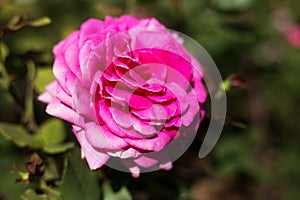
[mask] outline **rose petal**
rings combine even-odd
[[[175,95],[167,88],[165,89],[165,93],[162,95],[155,94],[155,93],[147,95],[147,98],[158,103],[161,103],[169,101],[173,99],[175,99]]]
[[[134,178],[138,178],[140,175],[140,171],[139,167],[135,166],[134,167],[130,167],[129,170],[132,174],[132,175]]]
[[[183,114],[181,118],[182,122],[183,125],[186,126],[190,125],[194,120],[195,118],[199,118],[199,105],[197,97],[193,91],[192,91],[188,94],[189,98],[189,107],[187,111]]]
[[[59,100],[54,99],[54,100],[49,103],[46,109],[46,112],[50,115],[60,118],[69,122],[74,123],[74,118],[79,115],[75,112],[75,111],[61,103]]]
[[[82,152],[87,161],[89,166],[92,171],[101,167],[106,163],[110,156],[102,152],[95,150],[86,139],[84,130],[79,128],[80,127],[73,126],[73,130],[81,146]]]
[[[193,75],[194,89],[195,93],[197,96],[199,102],[201,103],[205,102],[207,95],[206,90],[202,82],[202,77],[200,73],[198,67],[196,70],[194,67],[193,72],[194,70]]]
[[[134,129],[140,133],[145,137],[151,137],[155,135],[156,135],[157,131],[152,125],[148,125],[144,123],[137,119],[136,119],[134,124],[133,125]]]
[[[77,113],[83,116],[86,120],[91,121],[97,121],[96,113],[95,113],[93,101],[89,91],[81,85],[81,82],[77,81],[73,84],[75,85],[74,90],[72,93],[73,101],[73,109],[76,110]]]
[[[125,89],[121,88],[121,87],[118,83],[115,87],[107,86],[105,86],[105,90],[113,97],[120,100],[125,100],[123,101],[129,102],[130,98],[131,98],[132,94],[131,92]]]
[[[183,113],[187,108],[189,104],[189,100],[188,100],[189,98],[185,90],[180,87],[177,83],[171,82],[173,83],[169,83],[165,86],[170,90],[171,90],[173,94],[175,94],[176,99],[179,103],[180,109],[181,112],[179,113]]]
[[[79,34],[75,34],[73,38],[71,34],[71,39],[69,36],[68,39],[64,46],[65,46],[65,50],[64,55],[65,61],[68,66],[69,69],[74,75],[81,76],[81,73],[79,65],[79,59],[78,57],[74,57],[74,55],[79,55],[79,48],[77,43]]]
[[[106,53],[106,49],[105,44],[99,44],[96,49],[91,49],[91,41],[85,43],[81,49],[80,52],[80,61],[81,63],[80,68],[82,75],[80,79],[83,85],[84,86],[88,88],[93,80],[93,78],[95,75],[97,71],[103,72],[105,69],[107,62],[106,60],[102,55]]]
[[[114,107],[110,107],[109,109],[112,114],[112,116],[116,123],[125,128],[130,128],[133,124],[133,120],[132,120],[130,115],[129,110],[122,111],[119,109]]]
[[[118,150],[124,148],[126,148],[128,145],[123,139],[118,137],[111,133],[111,131],[105,126],[100,126],[94,122],[90,122],[90,123],[85,124],[86,136],[88,142],[95,148],[99,149],[114,150]]]
[[[146,109],[150,107],[151,105],[152,107],[152,102],[146,98],[142,96],[134,94],[132,94],[129,100],[129,106],[133,108],[141,110],[142,109]]]
[[[88,40],[93,39],[96,37],[102,36],[100,35],[102,34],[98,34],[102,31],[104,24],[104,22],[100,20],[94,19],[90,19],[86,21],[81,25],[80,30],[79,42],[78,42],[80,47],[81,46]],[[103,42],[104,40],[106,38],[103,38]]]
[[[61,86],[57,84],[56,92],[56,96],[58,100],[59,100],[66,105],[71,108],[72,108],[73,101],[72,96],[68,95],[61,87]]]
[[[49,103],[56,97],[57,85],[58,85],[56,81],[54,81],[52,82],[46,86],[45,91],[45,92],[38,97],[38,101],[39,100],[45,103]]]
[[[149,112],[149,116],[151,120],[163,120],[167,119],[167,112],[166,112],[164,107],[158,104],[154,104],[150,107]]]
[[[158,161],[152,158],[144,156],[142,156],[134,160],[135,163],[144,168],[148,168],[153,166],[154,165],[158,163]]]
[[[173,165],[171,161],[165,163],[163,163],[159,165],[159,168],[162,169],[167,170],[167,171],[172,169]]]
[[[130,149],[117,151],[112,152],[112,151],[107,152],[110,156],[117,157],[122,158],[120,159],[135,158],[141,155],[141,152],[140,152],[133,148],[128,148]]]
[[[176,102],[171,102],[171,103],[166,105],[154,104],[150,106],[150,107],[143,110],[132,110],[132,113],[141,119],[147,121],[154,121],[158,122],[160,121],[161,123],[167,121],[165,120],[169,119],[175,115],[178,108],[176,107],[178,107]]]
[[[110,111],[104,100],[101,100],[99,103],[100,108],[98,112],[99,112],[99,114],[105,123],[108,128],[112,131],[112,133],[119,137],[123,138],[133,138],[131,139],[138,138],[142,138],[142,136],[133,129],[127,129],[125,130],[120,127],[114,120]]]
[[[152,138],[132,139],[128,138],[124,138],[125,141],[132,146],[136,148],[145,150],[150,151],[158,151],[162,149],[170,142],[171,138],[170,136],[162,132],[159,132],[156,137]]]
[[[41,95],[39,95],[37,99],[42,102],[45,103],[51,103],[49,102],[53,101],[53,97],[50,93],[46,92],[42,93]]]

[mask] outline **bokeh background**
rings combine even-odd
[[[299,85],[300,65],[300,0],[294,0],[65,0],[0,0],[0,200],[26,199],[31,200],[62,199],[115,200],[139,199],[143,200],[162,199],[197,200],[240,200],[249,199],[296,200],[300,199],[300,111],[299,107],[300,97]],[[104,19],[105,15],[116,16],[130,14],[140,18],[145,17],[155,17],[168,28],[187,34],[201,44],[209,53],[217,65],[225,81],[228,101],[226,125],[216,146],[208,156],[201,160],[197,156],[209,117],[209,111],[194,142],[185,154],[174,163],[174,168],[169,172],[161,171],[143,174],[137,179],[132,178],[130,174],[116,171],[107,167],[94,171],[89,170],[85,161],[81,161],[78,146],[68,124],[60,120],[52,118],[45,113],[45,105],[37,101],[36,97],[53,78],[51,67],[53,61],[52,46],[78,28],[88,18]]]

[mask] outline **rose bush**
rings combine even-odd
[[[84,22],[79,30],[74,32],[64,40],[55,46],[53,51],[55,58],[53,69],[56,80],[46,87],[46,92],[38,98],[48,104],[46,112],[53,116],[66,120],[72,124],[73,131],[81,146],[82,154],[91,169],[97,169],[106,163],[110,166],[122,170],[128,169],[136,178],[140,172],[159,168],[168,169],[172,168],[172,161],[179,156],[175,152],[181,152],[185,150],[189,140],[195,134],[204,114],[204,104],[206,97],[206,92],[203,86],[201,68],[199,63],[184,49],[181,38],[168,30],[155,19],[139,19],[129,16],[123,16],[119,18],[106,17],[105,21],[91,19]]]

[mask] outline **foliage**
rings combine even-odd
[[[44,0],[1,0],[0,5],[0,174],[0,199],[8,200],[21,199],[25,200],[84,199],[118,199],[250,199],[300,199],[300,174],[298,168],[300,163],[299,150],[299,97],[300,49],[289,44],[285,36],[290,25],[300,23],[300,3],[296,0],[281,1],[277,0],[234,0],[230,1],[218,0],[161,0],[75,0],[56,1]],[[80,159],[80,153],[69,125],[46,114],[44,105],[36,100],[37,95],[44,91],[44,86],[53,80],[51,66],[53,61],[52,48],[55,44],[74,30],[85,20],[92,17],[102,19],[107,15],[118,16],[127,13],[140,17],[155,17],[169,28],[185,33],[199,42],[211,54],[223,76],[228,98],[228,113],[226,126],[214,151],[201,161],[197,156],[207,123],[206,119],[190,149],[178,160],[174,163],[174,168],[169,172],[160,171],[144,174],[138,179],[134,179],[128,174],[105,167],[96,171],[90,171],[85,162]]]

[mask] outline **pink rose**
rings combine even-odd
[[[204,115],[204,104],[206,97],[206,92],[202,83],[202,75],[199,63],[185,50],[179,37],[168,30],[155,19],[139,19],[129,16],[123,16],[119,18],[106,17],[105,21],[90,19],[83,23],[79,31],[76,31],[54,47],[55,59],[53,69],[56,80],[46,87],[46,92],[38,98],[48,104],[46,112],[53,116],[66,120],[72,124],[73,131],[81,146],[82,152],[82,157],[86,159],[91,169],[96,169],[105,164],[123,171],[129,170],[134,177],[138,177],[140,172],[158,169],[171,169],[172,163],[178,156],[178,152],[184,151],[187,147],[187,143],[193,138]]]

